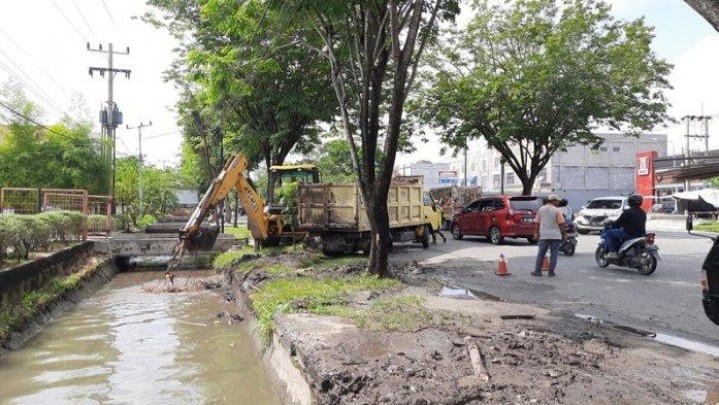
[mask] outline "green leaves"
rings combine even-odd
[[[669,88],[666,78],[672,67],[651,52],[652,30],[640,20],[628,22],[613,20],[609,13],[609,6],[600,0],[565,0],[559,4],[553,0],[520,0],[501,6],[478,0],[474,2],[477,14],[457,41],[437,50],[442,55],[431,64],[435,71],[431,82],[417,102],[418,116],[438,127],[443,141],[456,148],[461,148],[471,139],[484,138],[490,147],[498,150],[523,183],[525,193],[530,192],[536,175],[544,168],[552,154],[574,144],[598,145],[602,140],[593,134],[596,127],[609,126],[629,134],[650,130],[667,119],[667,104],[663,91]]]

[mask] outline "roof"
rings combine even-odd
[[[302,164],[300,165],[289,165],[271,166],[270,169],[271,170],[287,171],[288,170],[301,170],[314,171],[318,169],[315,165],[307,164]]]
[[[672,194],[672,197],[679,199],[696,201],[700,200],[708,203],[712,205],[716,208],[719,207],[719,189],[702,189],[702,190],[682,192]]]

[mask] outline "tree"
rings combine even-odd
[[[603,140],[593,133],[600,125],[635,135],[639,131],[648,130],[667,119],[667,104],[663,90],[671,87],[666,80],[672,66],[655,56],[650,48],[653,32],[641,19],[628,22],[613,20],[609,6],[600,0],[565,0],[559,5],[553,0],[518,0],[505,8],[477,0],[473,3],[478,13],[465,32],[457,32],[456,40],[448,39],[436,51],[442,56],[433,61],[432,84],[417,102],[419,117],[439,128],[441,139],[456,149],[464,148],[469,140],[483,137],[491,148],[496,149],[522,182],[524,195],[530,194],[536,178],[554,153],[576,144],[599,146]]]
[[[344,139],[333,139],[324,142],[316,158],[312,163],[316,164],[322,175],[323,182],[335,182],[339,183],[355,181],[355,173],[353,168],[350,147]]]
[[[106,170],[99,155],[98,141],[91,132],[91,126],[88,122],[80,123],[72,123],[69,119],[48,128],[36,124],[42,116],[42,112],[30,101],[24,95],[21,88],[16,87],[13,83],[8,83],[2,92],[8,99],[7,104],[20,115],[13,113],[9,110],[2,109],[10,113],[0,117],[6,125],[0,138],[0,184],[18,187],[40,187],[44,188],[85,189],[94,194],[98,194],[107,189],[106,184]]]
[[[224,142],[229,150],[240,151],[246,155],[253,167],[263,160],[266,167],[282,164],[291,150],[306,152],[318,143],[317,123],[331,120],[335,111],[333,95],[327,89],[329,78],[327,63],[318,55],[291,45],[291,36],[294,26],[278,19],[278,15],[264,7],[261,1],[230,2],[223,0],[153,0],[149,3],[170,14],[167,22],[146,15],[147,20],[166,27],[177,36],[190,32],[194,34],[180,55],[183,59],[169,76],[186,89],[184,102],[180,109],[190,142],[201,155],[206,166],[211,167],[210,148],[207,141],[211,132],[218,128],[222,129]],[[215,139],[211,141],[217,146],[221,140]],[[215,175],[210,171],[209,179]]]
[[[706,20],[708,22],[709,22],[714,29],[719,32],[719,1],[715,0],[683,0]]]
[[[405,101],[413,86],[418,66],[426,45],[436,37],[440,20],[453,20],[459,10],[457,0],[393,0],[361,1],[273,0],[270,4],[304,29],[293,34],[302,45],[327,59],[330,63],[332,86],[336,97],[345,137],[350,149],[356,177],[366,206],[371,229],[372,241],[368,266],[370,272],[383,276],[387,275],[387,264],[390,235],[387,198],[400,138]],[[315,45],[317,35],[321,40],[321,46]],[[358,131],[359,145],[355,139],[355,127]],[[377,160],[380,151],[383,156]]]

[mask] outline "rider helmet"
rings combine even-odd
[[[628,197],[627,201],[630,207],[640,207],[643,201],[643,197],[641,195],[637,194],[633,194]]]

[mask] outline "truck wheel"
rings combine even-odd
[[[457,223],[453,223],[451,226],[451,233],[453,238],[457,240],[461,240],[463,238],[463,234],[462,234],[458,224]]]
[[[423,248],[426,249],[429,247],[429,236],[430,232],[429,227],[425,225],[423,228],[422,245]]]
[[[489,241],[493,244],[498,245],[502,243],[504,239],[499,228],[495,226],[490,229],[489,234]]]
[[[270,237],[265,240],[261,242],[260,241],[260,246],[263,247],[275,247],[279,245],[280,243],[280,238],[278,237]]]

